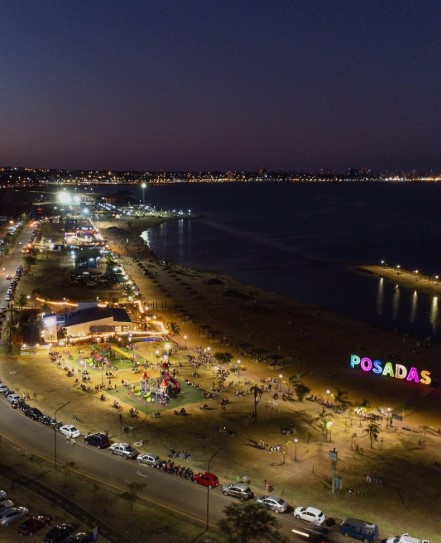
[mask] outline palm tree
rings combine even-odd
[[[372,449],[373,447],[373,442],[378,440],[378,436],[380,432],[380,427],[378,423],[372,422],[366,427],[365,431],[368,435],[370,439],[370,445]]]
[[[299,401],[303,401],[304,399],[310,391],[310,388],[299,381],[297,381],[294,386],[295,392]]]
[[[328,424],[330,421],[334,416],[332,413],[326,411],[324,407],[322,407],[322,410],[317,417],[311,420],[311,423],[317,422],[319,427],[321,430],[324,436],[327,436]]]
[[[23,293],[21,293],[18,299],[17,303],[18,309],[22,309],[22,308],[27,306],[28,305],[28,301],[26,295]]]
[[[170,330],[172,335],[176,335],[179,336],[181,331],[181,329],[178,323],[174,322],[170,322],[168,323],[168,327]]]
[[[351,403],[348,398],[348,392],[346,391],[337,389],[335,396],[334,394],[335,402],[343,406],[347,406],[351,404]]]
[[[257,405],[261,398],[262,397],[263,389],[255,385],[250,388],[250,390],[253,394],[254,400],[254,410],[253,417],[254,415],[254,420],[257,424]]]

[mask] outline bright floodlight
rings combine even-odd
[[[57,198],[60,203],[65,204],[69,204],[72,202],[72,198],[70,194],[65,191],[58,193]]]
[[[141,185],[141,188],[144,189],[148,186],[147,185],[144,181]]]

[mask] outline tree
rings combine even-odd
[[[230,363],[233,358],[233,356],[231,353],[225,352],[217,352],[212,356],[220,363]]]
[[[261,398],[262,397],[263,389],[262,389],[256,385],[255,385],[250,388],[250,390],[253,394],[254,400],[254,421],[257,422],[257,405]]]
[[[297,381],[294,385],[294,389],[296,394],[299,401],[303,401],[306,396],[310,393],[310,388],[299,381]]]
[[[27,268],[29,268],[34,264],[36,259],[35,256],[31,255],[27,255],[23,257],[23,260]]]
[[[221,531],[228,535],[229,541],[236,543],[247,543],[254,539],[264,540],[273,543],[284,543],[288,540],[279,530],[279,523],[275,517],[264,507],[257,503],[248,502],[250,503],[235,503],[228,506],[224,509],[225,517],[218,524]]]
[[[26,307],[28,304],[28,300],[25,294],[23,293],[21,293],[18,299],[17,304],[18,308],[21,309],[24,307]]]
[[[380,432],[380,425],[374,422],[370,422],[365,431],[368,435],[370,440],[370,445],[372,449],[373,447],[373,442],[378,440],[378,436]]]
[[[181,329],[178,323],[174,322],[169,322],[168,325],[169,330],[170,330],[172,335],[176,335],[179,336],[181,331]]]
[[[337,389],[335,396],[334,394],[335,401],[338,405],[339,404],[343,406],[347,406],[351,404],[351,403],[348,398],[348,392],[346,391],[341,390]]]
[[[311,423],[317,422],[319,427],[321,430],[324,436],[327,436],[328,427],[328,423],[329,423],[331,418],[333,418],[333,414],[329,412],[326,411],[324,407],[322,407],[322,410],[317,417],[311,420]]]
[[[135,503],[139,498],[138,491],[143,489],[145,486],[143,483],[132,482],[128,484],[129,490],[120,494],[120,497],[125,500],[129,503],[130,510],[130,514],[134,513],[133,512],[133,507]]]

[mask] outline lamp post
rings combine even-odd
[[[54,428],[54,463],[56,469],[57,467],[57,431],[55,425]],[[69,404],[70,404],[70,400],[56,409],[54,413],[54,419],[56,419],[57,413],[63,408]]]
[[[238,383],[240,383],[240,367],[241,361],[239,360],[237,360],[237,371]]]
[[[187,339],[188,339],[186,334],[185,336],[184,334],[185,349],[187,349]]]
[[[297,461],[297,448],[298,438],[294,438],[294,460]]]
[[[338,459],[338,453],[335,448],[331,451],[329,451],[329,460],[331,461],[332,471],[332,493],[335,493],[336,488],[335,487],[335,482],[336,476],[335,478],[336,470],[336,466]]]
[[[206,524],[205,531],[208,531],[209,527],[209,506],[210,488],[211,488],[208,484],[207,488],[207,492],[206,513]],[[213,453],[208,462],[207,471],[209,474],[210,472],[210,468],[211,462],[216,455],[220,453],[223,449],[222,447]]]
[[[329,398],[330,390],[328,389],[326,390],[327,400],[327,405],[329,405]]]
[[[147,186],[147,185],[144,181],[141,185],[142,193],[142,202],[144,205],[145,201],[144,197],[145,195],[145,190]]]

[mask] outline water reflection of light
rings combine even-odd
[[[438,305],[438,298],[439,297],[435,296],[432,299],[431,309],[430,316],[430,321],[433,329],[437,329],[438,314],[439,310]]]
[[[178,221],[178,249],[179,261],[183,261],[184,251],[184,243],[185,237],[184,222],[183,218]]]
[[[412,296],[411,306],[410,317],[410,322],[414,322],[416,318],[417,309],[418,295],[417,291],[415,290]]]
[[[398,285],[396,283],[395,287],[395,290],[392,301],[392,316],[393,320],[396,320],[398,316],[400,297],[400,290]]]
[[[383,309],[384,289],[384,278],[381,277],[378,284],[377,295],[377,313],[381,315],[383,313]]]

